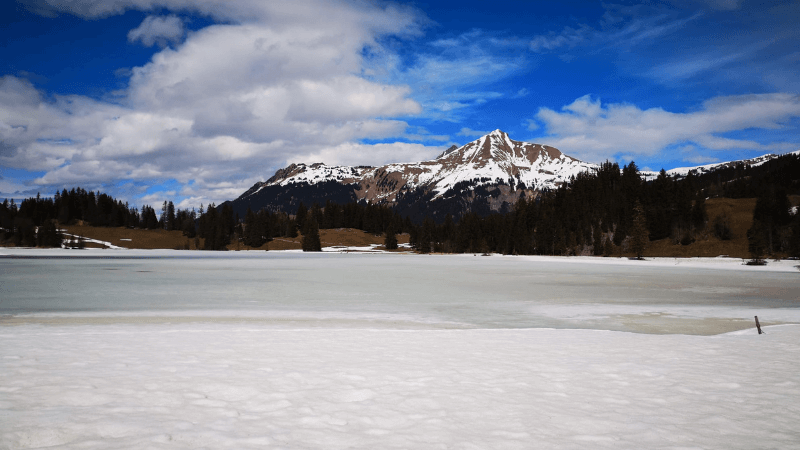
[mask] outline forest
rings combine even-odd
[[[375,234],[385,234],[388,248],[396,246],[396,234],[409,233],[411,246],[418,252],[568,255],[610,255],[625,252],[641,253],[650,241],[670,238],[675,244],[689,245],[702,233],[711,233],[720,240],[730,239],[730,225],[723,214],[709,224],[704,200],[717,197],[757,199],[752,226],[748,232],[749,249],[754,258],[777,254],[800,257],[800,214],[791,214],[790,195],[800,195],[800,156],[788,154],[756,167],[737,164],[697,176],[691,173],[683,178],[669,177],[663,169],[655,179],[644,181],[633,161],[621,168],[616,163],[606,162],[593,172],[582,173],[557,190],[542,192],[534,198],[520,197],[505,213],[467,212],[458,218],[448,214],[437,222],[430,215],[415,221],[389,206],[354,202],[339,204],[330,200],[308,206],[300,203],[295,211],[247,210],[243,218],[234,213],[228,201],[220,206],[212,204],[197,211],[176,209],[171,201],[164,201],[160,215],[147,204],[139,210],[107,195],[77,188],[56,193],[53,198],[36,197],[24,200],[19,206],[7,200],[0,206],[0,240],[18,246],[61,246],[57,225],[80,221],[95,226],[180,230],[188,238],[196,239],[196,248],[224,250],[234,241],[256,249],[276,237],[303,235],[303,250],[320,250],[318,229],[352,228]]]

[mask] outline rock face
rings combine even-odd
[[[556,188],[577,174],[598,167],[566,155],[552,147],[512,140],[504,131],[497,130],[461,147],[452,147],[431,161],[389,164],[379,167],[357,166],[328,166],[324,164],[294,164],[279,170],[268,181],[258,183],[233,202],[234,211],[242,215],[248,206],[254,210],[265,208],[293,213],[301,201],[308,206],[316,201],[323,205],[327,199],[343,204],[354,200],[393,205],[403,215],[410,215],[416,220],[427,214],[441,220],[449,213],[456,217],[471,210],[483,215],[506,210],[521,196],[533,197],[542,190]]]

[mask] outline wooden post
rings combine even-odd
[[[758,334],[762,334],[762,332],[759,321],[757,316],[755,316],[755,320],[758,331]]]

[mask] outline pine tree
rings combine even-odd
[[[53,248],[60,247],[62,243],[62,237],[56,226],[53,219],[49,219],[44,221],[42,225],[38,227],[36,241],[38,247],[49,247]]]
[[[612,255],[613,251],[613,245],[611,239],[608,237],[606,237],[603,247],[603,256],[605,257],[609,257]]]
[[[649,242],[649,232],[647,228],[645,212],[640,202],[637,200],[634,205],[633,216],[633,224],[631,230],[631,241],[630,243],[631,249],[636,255],[637,259],[642,259],[642,256]]]
[[[159,224],[161,229],[167,229],[168,224],[167,222],[167,218],[168,202],[166,201],[165,200],[162,206],[161,213],[159,220]]]
[[[702,194],[697,197],[694,203],[691,214],[692,216],[692,223],[696,230],[700,231],[704,228],[708,218],[705,205],[705,200]]]
[[[765,225],[758,220],[754,220],[753,224],[747,232],[748,244],[748,250],[751,255],[751,260],[749,264],[759,265],[764,263],[763,257],[767,249],[767,240],[765,237]]]
[[[800,212],[795,214],[793,222],[791,228],[791,235],[789,243],[789,256],[794,257],[800,257]]]
[[[396,237],[393,226],[390,225],[386,232],[385,240],[384,241],[384,245],[387,250],[394,250],[398,248],[397,238]]]
[[[317,252],[321,251],[321,244],[318,224],[312,215],[307,222],[307,226],[302,238],[302,251],[307,252],[315,251]]]
[[[305,229],[305,222],[308,211],[306,207],[302,201],[301,201],[299,205],[295,216],[295,220],[298,226],[301,230]]]
[[[593,245],[593,253],[595,256],[599,256],[603,254],[603,243],[601,230],[599,224],[595,223],[593,227],[592,239]]]
[[[172,201],[167,202],[166,221],[166,230],[173,230],[176,228],[175,225],[176,218],[174,205]]]

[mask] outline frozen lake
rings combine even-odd
[[[800,448],[800,273],[789,260],[755,268],[727,259],[631,261],[617,259],[344,254],[93,251],[78,252],[0,249],[0,449],[38,448],[81,449],[177,448],[308,449],[713,449]],[[754,331],[754,314],[766,325],[764,336]]]
[[[53,322],[97,322],[253,321],[270,326],[396,328],[585,328],[655,333],[714,334],[752,327],[755,314],[766,324],[800,323],[800,272],[788,262],[764,269],[742,266],[740,261],[667,260],[639,262],[615,259],[514,257],[459,255],[311,254],[278,252],[239,253],[94,251],[90,252],[22,251],[21,256],[58,256],[79,254],[81,258],[50,258],[16,259],[0,258],[0,313],[4,321]]]

